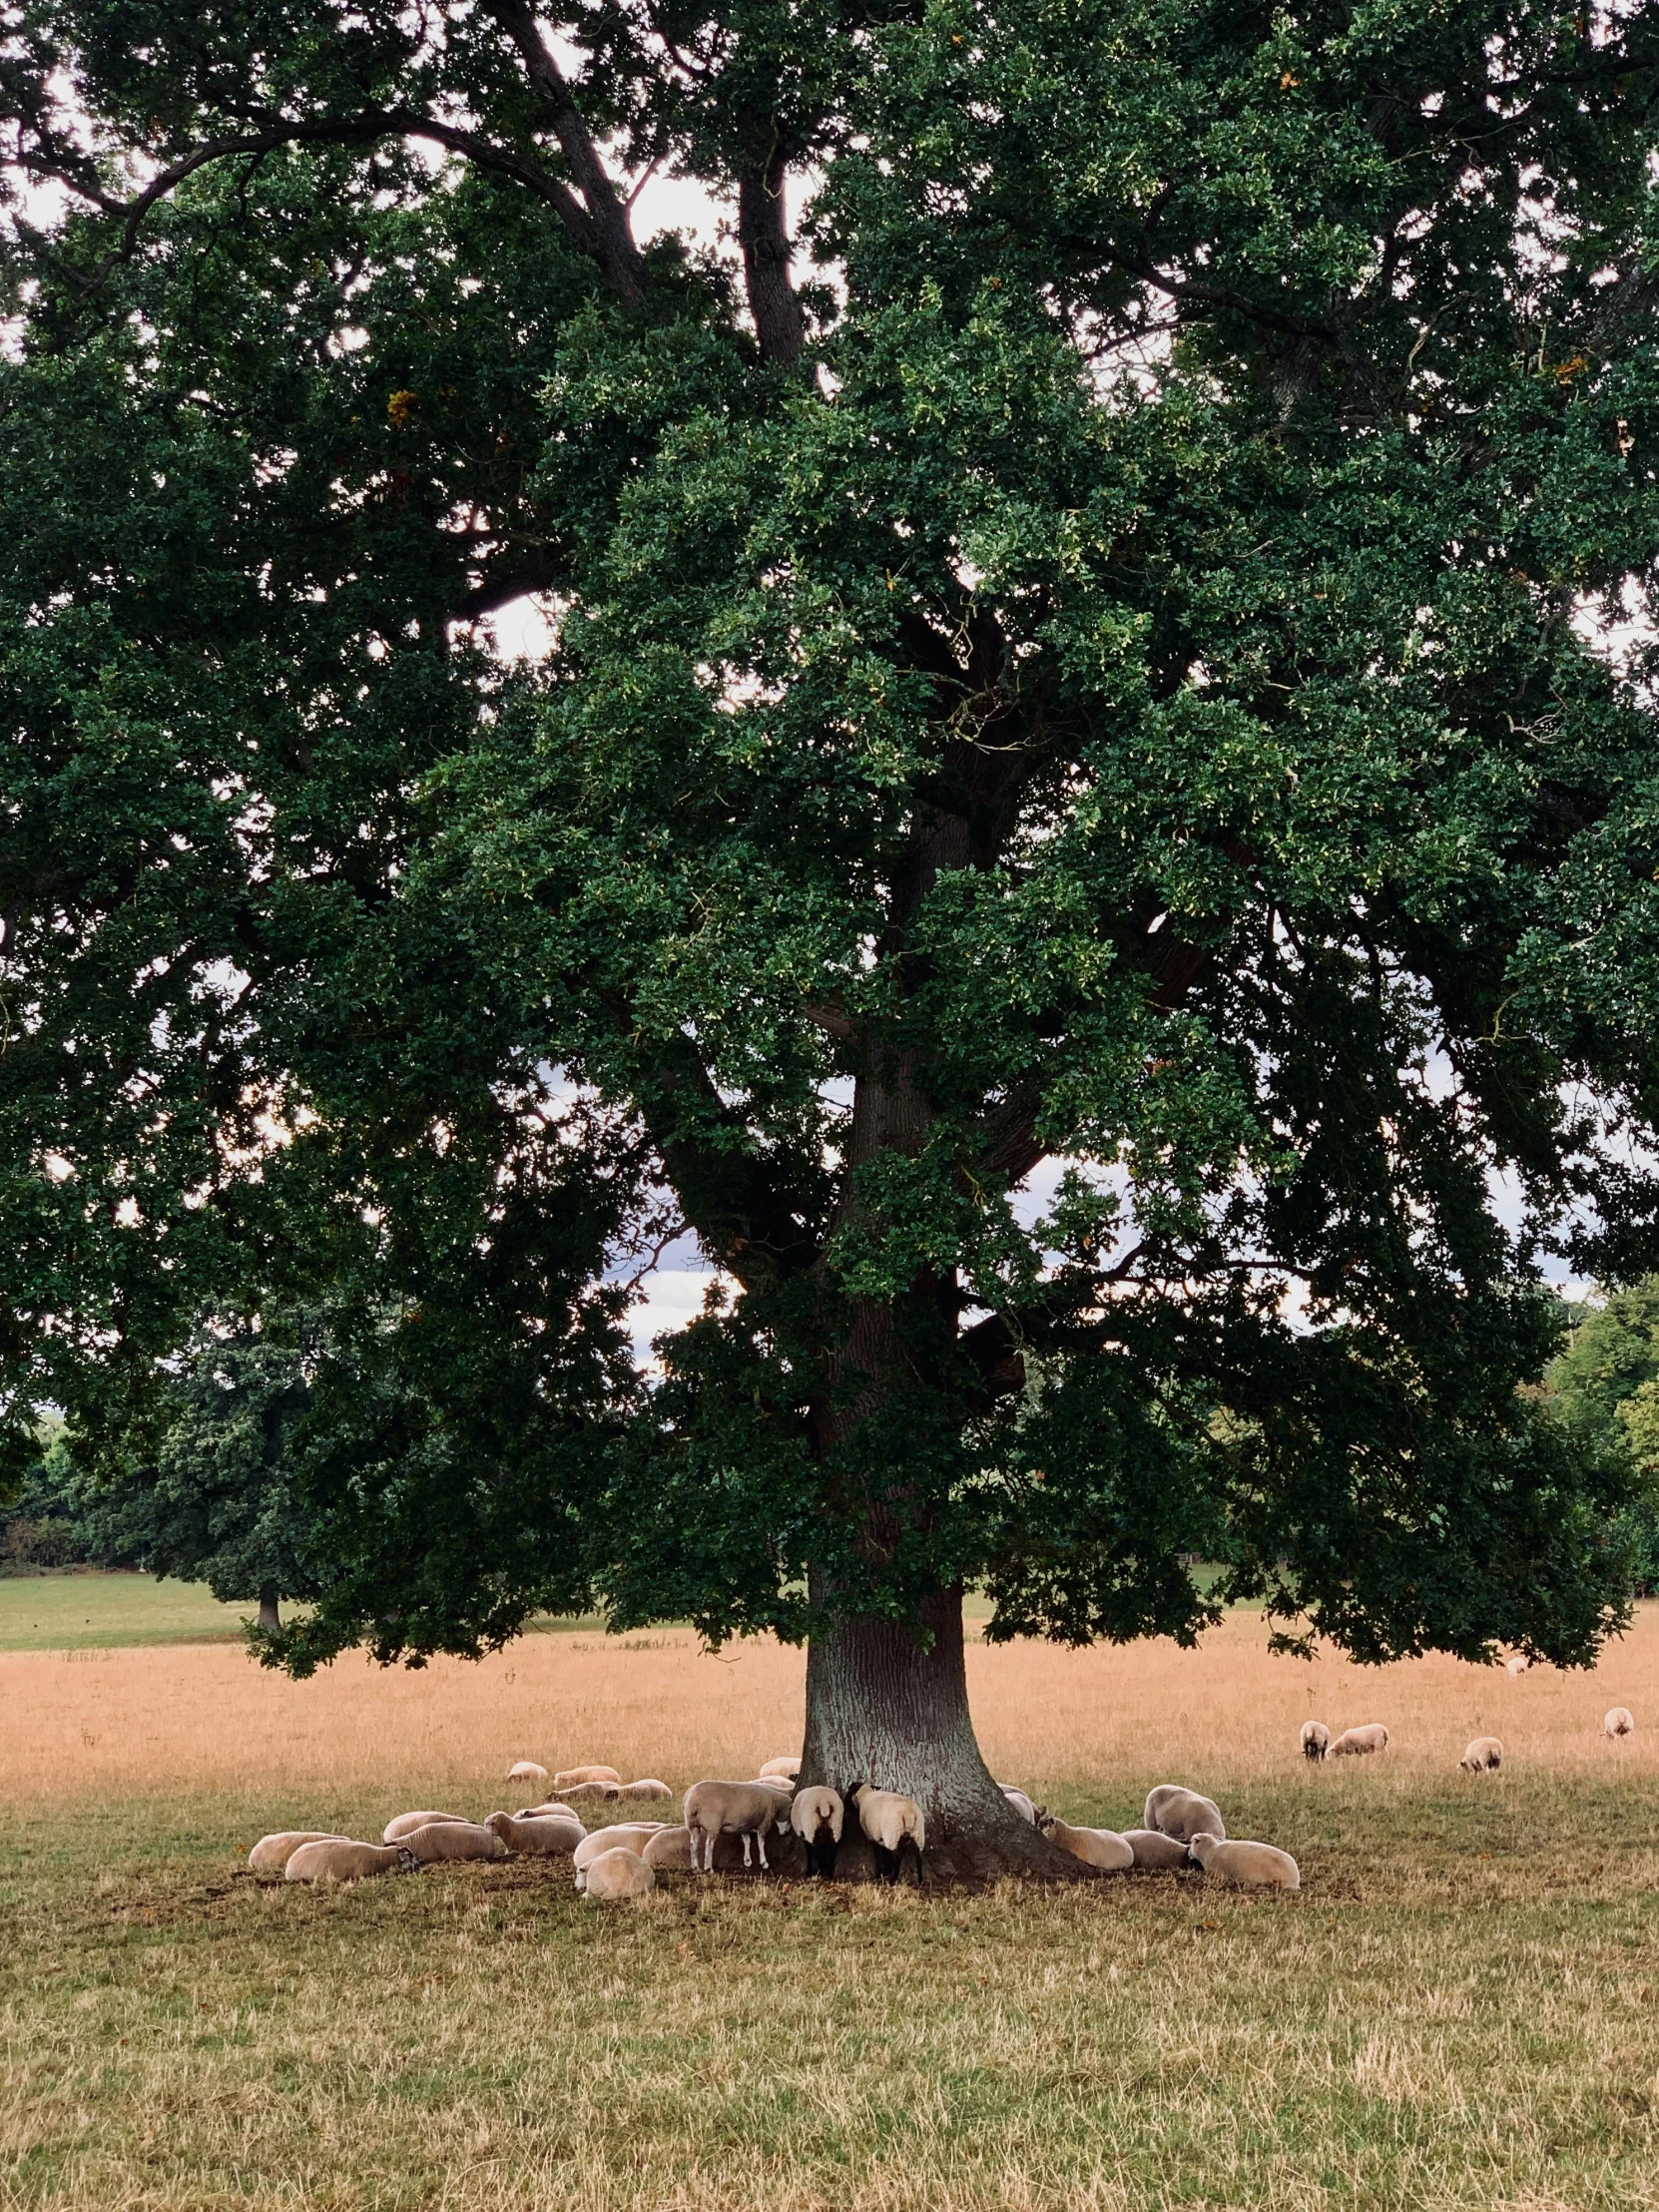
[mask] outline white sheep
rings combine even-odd
[[[261,1839],[250,1852],[249,1865],[252,1872],[276,1874],[283,1872],[291,1856],[303,1846],[314,1842],[346,1840],[337,1832],[298,1831],[273,1833]]]
[[[615,1825],[592,1832],[576,1847],[572,1861],[576,1887],[579,1892],[585,1889],[587,1870],[597,1858],[614,1849],[625,1849],[639,1855],[655,1835],[663,1832],[658,1824],[629,1823]]]
[[[1037,1825],[1037,1808],[1028,1794],[1015,1786],[998,1784],[998,1788],[1014,1809],[1025,1820],[1033,1826]]]
[[[619,1785],[622,1779],[619,1771],[613,1767],[602,1765],[586,1765],[554,1774],[551,1787],[553,1794],[559,1795],[576,1786],[591,1783],[609,1783]]]
[[[647,1840],[640,1854],[646,1864],[655,1871],[693,1871],[691,1831],[683,1826],[663,1828]]]
[[[484,1824],[514,1854],[524,1856],[570,1856],[585,1839],[586,1832],[581,1822],[573,1818],[568,1821],[546,1818],[516,1819],[501,1811],[488,1816]]]
[[[1040,1825],[1049,1840],[1080,1861],[1103,1871],[1125,1872],[1135,1864],[1135,1849],[1122,1834],[1101,1829],[1073,1827],[1057,1818],[1051,1817]]]
[[[1610,1739],[1617,1739],[1633,1734],[1635,1726],[1633,1716],[1627,1708],[1618,1706],[1608,1710],[1603,1719],[1603,1734]]]
[[[645,1778],[621,1785],[620,1795],[625,1798],[650,1802],[669,1802],[674,1794],[669,1785],[657,1778]]]
[[[787,1755],[765,1761],[758,1772],[762,1780],[779,1775],[793,1784],[798,1779],[802,1763],[801,1755]]]
[[[1459,1769],[1473,1773],[1496,1771],[1501,1767],[1504,1746],[1494,1737],[1487,1736],[1473,1740],[1467,1746],[1459,1764]]]
[[[859,1783],[846,1796],[855,1809],[861,1831],[872,1846],[878,1878],[893,1883],[899,1879],[901,1847],[908,1841],[915,1854],[918,1872],[926,1846],[925,1822],[921,1807],[908,1796]]]
[[[338,1837],[316,1840],[298,1848],[285,1862],[284,1879],[291,1882],[352,1882],[395,1871],[411,1871],[419,1863],[405,1845],[380,1846]]]
[[[656,1877],[652,1868],[637,1852],[619,1847],[600,1854],[589,1864],[584,1894],[590,1902],[624,1902],[643,1896],[655,1887]]]
[[[395,1843],[422,1827],[438,1824],[451,1824],[470,1825],[466,1817],[442,1811],[411,1811],[396,1816],[387,1823],[382,1833],[382,1842],[389,1845]]]
[[[1388,1730],[1382,1724],[1368,1724],[1347,1730],[1328,1746],[1326,1758],[1371,1755],[1385,1749],[1389,1740]]]
[[[1324,1723],[1310,1719],[1302,1725],[1299,1740],[1303,1756],[1310,1761],[1323,1760],[1330,1742],[1330,1730]]]
[[[1190,1862],[1189,1850],[1185,1842],[1156,1830],[1142,1828],[1122,1832],[1124,1841],[1131,1849],[1136,1868],[1154,1871],[1171,1871],[1187,1866]]]
[[[1300,1872],[1294,1859],[1282,1850],[1263,1843],[1239,1840],[1230,1841],[1202,1832],[1190,1839],[1191,1856],[1211,1875],[1235,1886],[1264,1886],[1290,1890],[1300,1889]]]
[[[1218,1807],[1209,1799],[1180,1785],[1165,1784],[1154,1787],[1147,1796],[1143,1817],[1143,1827],[1175,1838],[1184,1845],[1189,1844],[1194,1834],[1203,1831],[1225,1838],[1226,1828]]]
[[[547,1818],[552,1819],[561,1819],[582,1825],[580,1816],[570,1805],[557,1801],[548,1802],[517,1809],[512,1816],[515,1820],[523,1820]]]
[[[1505,1670],[1510,1677],[1518,1677],[1529,1669],[1530,1661],[1524,1654],[1513,1654],[1505,1662]]]
[[[400,1840],[400,1848],[406,1849],[419,1864],[494,1860],[504,1855],[504,1846],[498,1836],[487,1826],[461,1821],[434,1822],[406,1833]]]
[[[837,1792],[824,1784],[797,1792],[791,1807],[790,1824],[812,1855],[817,1876],[824,1879],[831,1879],[844,1826],[844,1802]]]
[[[567,1785],[561,1794],[569,1806],[588,1803],[616,1803],[624,1793],[619,1782],[593,1780]]]
[[[510,1782],[526,1782],[546,1792],[550,1779],[548,1770],[538,1763],[527,1760],[519,1760],[510,1767],[505,1778]]]
[[[712,1872],[714,1840],[723,1833],[742,1838],[745,1868],[751,1865],[750,1838],[756,1838],[762,1869],[768,1869],[765,1845],[766,1832],[775,1827],[783,1832],[789,1825],[790,1801],[768,1783],[707,1780],[693,1785],[684,1798],[684,1820],[692,1835],[695,1868],[697,1839],[703,1838],[703,1873]]]

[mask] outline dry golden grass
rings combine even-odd
[[[1659,2207],[1659,1607],[1592,1675],[1508,1677],[1437,1660],[1379,1672],[1269,1660],[1260,1618],[1236,1614],[1196,1654],[973,1649],[974,1708],[992,1765],[1076,1817],[1125,1819],[1151,1780],[1185,1777],[1215,1790],[1238,1832],[1269,1835],[1298,1852],[1308,1887],[1295,1897],[1218,1893],[1198,1877],[1114,1879],[1077,1893],[954,1898],[682,1881],[625,1912],[587,1909],[548,1863],[449,1868],[334,1894],[260,1888],[233,1868],[257,1828],[300,1818],[367,1831],[409,1801],[485,1810],[511,1757],[604,1758],[678,1782],[791,1746],[801,1726],[801,1659],[765,1644],[706,1659],[684,1635],[532,1637],[485,1666],[383,1676],[350,1662],[310,1686],[281,1683],[221,1648],[0,1657],[0,2207],[40,2212],[1650,2212]],[[1334,1726],[1380,1717],[1396,1739],[1383,1759],[1309,1769],[1294,1742],[1310,1709]],[[1495,1778],[1454,1771],[1466,1738],[1493,1732],[1510,1756]],[[1635,1742],[1604,1745],[1598,1723],[1613,1702],[1636,1712]]]

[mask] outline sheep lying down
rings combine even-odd
[[[1063,1850],[1080,1861],[1103,1871],[1125,1872],[1136,1864],[1134,1848],[1122,1834],[1101,1829],[1073,1827],[1058,1819],[1051,1818],[1041,1824],[1043,1833]]]
[[[290,1856],[284,1869],[284,1879],[290,1882],[353,1882],[388,1873],[412,1871],[418,1863],[405,1845],[380,1846],[348,1839],[328,1838],[303,1845]]]
[[[344,1840],[336,1832],[292,1831],[275,1833],[262,1838],[253,1848],[249,1857],[250,1870],[256,1873],[278,1874],[284,1872],[293,1854],[303,1846],[315,1842]]]
[[[1159,1832],[1186,1845],[1201,1831],[1225,1839],[1226,1829],[1219,1808],[1208,1798],[1179,1785],[1163,1784],[1154,1787],[1147,1796],[1143,1817],[1145,1829]]]
[[[612,1825],[586,1836],[573,1853],[573,1870],[577,1891],[586,1891],[589,1870],[595,1861],[609,1851],[623,1849],[639,1857],[653,1838],[661,1832],[661,1823],[628,1823]]]
[[[396,1843],[419,1828],[436,1824],[449,1824],[468,1825],[465,1816],[439,1811],[417,1811],[402,1813],[387,1822],[382,1834],[382,1841],[387,1844]]]
[[[591,1903],[623,1902],[643,1896],[654,1888],[656,1878],[651,1866],[633,1850],[617,1847],[598,1855],[588,1867],[584,1894]]]
[[[503,1812],[495,1812],[488,1816],[484,1824],[512,1854],[520,1856],[571,1856],[585,1839],[586,1833],[582,1823],[574,1818],[516,1818]]]
[[[504,1845],[488,1826],[462,1821],[441,1821],[431,1823],[409,1832],[399,1840],[400,1848],[406,1849],[418,1865],[493,1860],[504,1855]]]
[[[1237,1887],[1260,1886],[1291,1890],[1300,1889],[1300,1872],[1294,1858],[1273,1846],[1253,1841],[1226,1840],[1202,1832],[1191,1839],[1190,1854],[1205,1869],[1205,1874]]]
[[[1174,1871],[1187,1867],[1191,1862],[1187,1844],[1160,1831],[1142,1828],[1122,1832],[1123,1840],[1132,1850],[1134,1866],[1138,1869],[1152,1871]]]

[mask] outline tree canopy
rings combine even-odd
[[[3,1019],[0,1344],[15,1434],[52,1402],[113,1453],[139,1450],[189,1334],[328,1308],[328,1348],[307,1375],[320,1602],[276,1650],[300,1668],[357,1639],[388,1657],[480,1648],[547,1603],[828,1639],[858,1620],[950,1637],[948,1593],[982,1583],[1000,1635],[1192,1637],[1214,1610],[1184,1559],[1363,1657],[1505,1644],[1581,1662],[1627,1606],[1629,1467],[1579,1447],[1530,1390],[1560,1343],[1548,1261],[1623,1281],[1658,1260],[1659,778],[1645,621],[1659,531],[1654,10],[1473,0],[1272,8],[1204,0],[682,3],[19,0],[0,70],[11,172],[10,350],[0,369]],[[642,1380],[627,1354],[627,1278],[678,1235],[730,1286]],[[730,226],[717,247],[634,224],[647,171],[709,192]],[[487,651],[486,618],[528,592],[551,613],[546,659],[509,665]]]

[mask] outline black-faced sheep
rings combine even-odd
[[[1135,1849],[1121,1833],[1091,1828],[1078,1828],[1052,1817],[1042,1823],[1042,1831],[1052,1842],[1080,1861],[1103,1871],[1125,1872],[1135,1864]]]
[[[1184,1845],[1189,1844],[1193,1836],[1202,1831],[1225,1838],[1226,1828],[1218,1807],[1206,1797],[1179,1785],[1163,1784],[1154,1787],[1147,1796],[1143,1817],[1144,1827],[1175,1838]]]
[[[847,1801],[854,1806],[861,1831],[872,1846],[877,1878],[893,1884],[899,1880],[902,1850],[907,1843],[914,1852],[918,1879],[926,1846],[925,1821],[921,1808],[914,1800],[902,1794],[859,1784],[847,1793]]]
[[[1489,1736],[1473,1740],[1467,1746],[1459,1764],[1461,1770],[1473,1773],[1498,1771],[1502,1762],[1504,1748],[1498,1739]]]
[[[284,1870],[284,1879],[291,1882],[353,1882],[396,1871],[412,1871],[419,1863],[405,1845],[380,1846],[348,1839],[329,1838],[303,1845],[288,1858]]]
[[[844,1822],[844,1804],[839,1794],[828,1786],[820,1785],[798,1792],[792,1801],[790,1824],[812,1855],[816,1874],[823,1879],[832,1878]]]
[[[1300,1889],[1300,1872],[1293,1858],[1278,1848],[1258,1842],[1238,1840],[1229,1841],[1201,1832],[1190,1841],[1191,1856],[1212,1876],[1235,1886],[1262,1886],[1291,1890]]]
[[[703,1848],[702,1872],[712,1872],[714,1840],[724,1833],[742,1838],[745,1868],[751,1864],[750,1838],[756,1839],[762,1869],[767,1869],[765,1838],[770,1829],[786,1830],[789,1824],[790,1800],[769,1784],[757,1781],[741,1782],[706,1780],[693,1785],[684,1795],[684,1823],[692,1833],[694,1868],[697,1864],[697,1842],[701,1837]]]
[[[1617,1705],[1605,1714],[1602,1726],[1604,1735],[1610,1739],[1618,1739],[1632,1734],[1636,1725],[1629,1710]]]
[[[1347,1730],[1330,1744],[1326,1754],[1327,1758],[1373,1755],[1385,1749],[1389,1740],[1388,1730],[1382,1724],[1368,1724]]]

